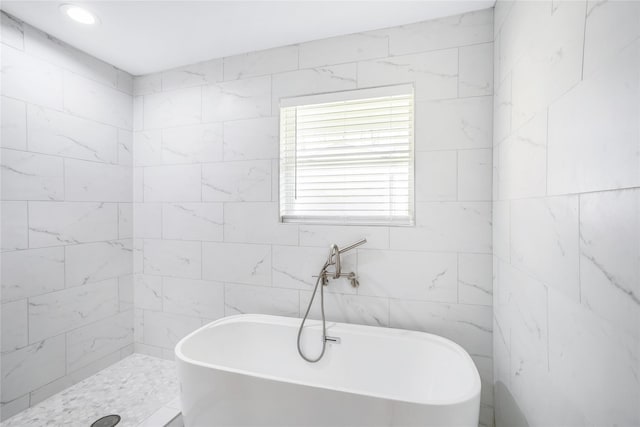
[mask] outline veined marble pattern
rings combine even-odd
[[[638,126],[640,54],[640,8],[638,2],[586,1],[497,2],[494,63],[496,88],[494,134],[493,268],[495,405],[497,426],[528,425],[640,425],[639,399],[640,295],[640,202],[639,195],[640,135]]]
[[[86,427],[99,418],[109,414],[119,414],[123,420],[117,425],[125,427],[134,427],[140,425],[162,407],[174,407],[176,416],[179,411],[175,402],[179,392],[174,362],[139,354],[134,354],[53,396],[39,404],[3,422],[1,427],[54,426]],[[161,427],[164,423],[153,426]]]
[[[121,359],[133,350],[133,288],[131,282],[133,252],[131,239],[133,226],[132,187],[133,119],[132,102],[133,78],[125,72],[80,51],[2,12],[2,161],[0,167],[2,186],[2,419],[7,418]]]
[[[223,58],[221,81],[217,59],[134,79],[134,167],[133,204],[135,276],[134,295],[135,351],[171,358],[172,347],[181,336],[221,316],[242,313],[262,313],[299,317],[303,312],[331,242],[343,245],[367,237],[367,245],[342,257],[343,272],[353,272],[360,276],[360,289],[353,288],[347,279],[332,280],[326,288],[326,312],[331,320],[383,326],[395,326],[436,332],[460,342],[474,356],[483,378],[481,425],[491,426],[493,409],[491,348],[492,252],[491,196],[492,186],[493,25],[491,9],[439,20],[315,41]],[[412,83],[415,89],[416,227],[341,226],[281,223],[278,216],[279,170],[279,111],[281,98],[375,86]],[[312,308],[311,317],[318,317],[318,307]]]

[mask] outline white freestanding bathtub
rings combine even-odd
[[[181,391],[182,410],[185,427],[254,426],[478,426],[480,398],[480,378],[472,359],[459,345],[439,336],[412,331],[327,322],[327,335],[340,338],[340,343],[329,343],[324,358],[316,364],[306,362],[297,354],[296,339],[300,319],[262,315],[240,315],[220,319],[200,328],[181,340],[175,348]],[[307,321],[302,344],[305,354],[316,356],[321,346],[321,321]]]

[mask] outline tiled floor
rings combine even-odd
[[[118,414],[123,418],[117,427],[161,427],[167,424],[179,414],[178,385],[174,362],[139,354],[134,354],[119,362],[3,422],[0,427],[27,427],[54,426],[89,427],[96,419],[109,414]]]

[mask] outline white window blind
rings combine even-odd
[[[282,99],[280,113],[280,217],[282,222],[338,224],[412,225],[414,220],[414,176],[413,143],[414,113],[413,86],[401,85]]]

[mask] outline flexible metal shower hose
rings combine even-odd
[[[327,261],[322,268],[318,276],[310,301],[303,319],[300,326],[297,337],[297,349],[300,356],[306,361],[314,364],[323,358],[326,348],[326,328],[324,308],[324,295],[323,291],[324,285],[321,285],[320,290],[321,311],[322,323],[322,350],[318,357],[314,359],[308,357],[303,354],[300,343],[303,329],[306,320],[308,316],[314,300],[318,287],[321,282],[326,270],[330,266],[329,261]]]

